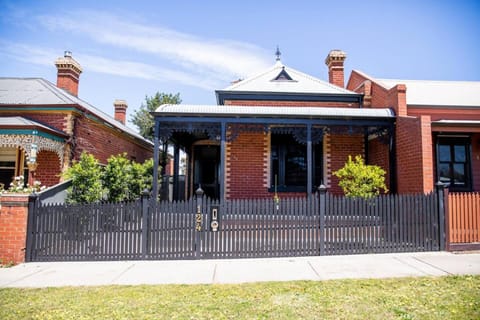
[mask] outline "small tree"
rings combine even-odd
[[[153,141],[154,129],[154,121],[153,116],[149,113],[156,110],[160,105],[165,104],[180,104],[182,101],[179,93],[175,94],[157,92],[154,96],[150,97],[146,96],[145,99],[145,105],[143,102],[139,110],[135,110],[131,121],[138,129],[140,134],[145,138]]]
[[[382,189],[386,192],[388,192],[385,182],[385,171],[377,165],[366,165],[363,158],[358,154],[353,162],[351,156],[348,157],[348,160],[344,167],[332,173],[340,179],[339,185],[343,190],[346,196],[351,197],[359,197],[367,199],[379,195]]]
[[[67,197],[67,203],[75,203],[82,204],[95,202],[101,200],[103,196],[104,190],[102,182],[102,169],[99,165],[98,160],[93,155],[86,153],[82,153],[79,161],[74,163],[64,174],[64,177],[72,180],[72,188],[68,190]]]

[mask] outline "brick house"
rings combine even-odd
[[[199,185],[208,195],[215,198],[272,198],[276,192],[283,196],[310,195],[320,183],[326,185],[332,193],[341,194],[337,178],[331,174],[343,166],[349,155],[362,155],[367,163],[378,165],[385,170],[388,189],[393,193],[426,193],[432,191],[436,180],[446,183],[452,191],[480,191],[480,82],[425,81],[376,79],[356,70],[352,72],[345,87],[344,74],[345,52],[332,49],[325,61],[328,68],[329,82],[325,82],[286,66],[281,62],[279,51],[274,66],[247,79],[235,81],[226,89],[216,90],[217,106],[162,106],[155,111],[156,143],[167,141],[175,146],[176,162],[178,168],[178,150],[183,149],[187,155],[188,161],[186,189],[178,191],[190,197]]]
[[[115,116],[111,117],[78,97],[79,78],[83,68],[72,58],[71,53],[66,52],[64,57],[58,58],[55,62],[58,71],[56,85],[42,78],[0,78],[0,181],[7,188],[13,177],[22,175],[29,178],[31,183],[33,179],[41,181],[43,185],[50,186],[57,184],[61,179],[60,174],[85,151],[94,155],[101,163],[105,164],[109,156],[126,152],[130,159],[141,162],[153,156],[153,144],[125,125],[127,103],[117,99],[114,104]]]
[[[323,81],[284,65],[281,61],[279,51],[275,63],[272,67],[249,78],[234,83],[225,89],[216,91],[217,105],[208,106],[176,105],[163,105],[155,111],[155,145],[167,141],[174,145],[174,176],[178,170],[178,150],[183,149],[187,155],[187,180],[185,193],[190,197],[200,185],[208,196],[215,198],[273,198],[276,193],[282,196],[302,196],[312,194],[320,184],[325,184],[333,193],[341,193],[337,178],[331,174],[343,166],[350,155],[362,155],[369,163],[381,165],[387,171],[387,183],[392,191],[395,187],[392,166],[395,162],[393,144],[395,115],[390,108],[364,108],[364,94],[344,88],[344,68],[345,52],[333,49],[326,58],[330,82]]]
[[[450,191],[480,191],[480,82],[377,79],[357,70],[353,70],[346,88],[364,95],[364,106],[370,108],[380,108],[391,107],[396,115],[396,172],[398,193],[425,193],[432,190],[435,182],[440,181],[448,185]]]

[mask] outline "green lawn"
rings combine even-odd
[[[413,278],[378,280],[305,281],[260,283],[236,285],[175,285],[141,286],[74,287],[37,289],[0,289],[0,320],[11,319],[294,319],[298,318],[319,319],[480,319],[480,276],[452,276],[433,278]]]

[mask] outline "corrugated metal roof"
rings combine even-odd
[[[0,117],[0,128],[8,128],[31,127],[45,130],[62,136],[66,136],[66,134],[56,129],[52,128],[31,120],[21,117],[17,116],[15,117]]]
[[[275,65],[269,69],[265,71],[253,76],[233,84],[222,90],[216,90],[219,92],[261,92],[284,93],[334,94],[357,95],[359,94],[326,82],[286,66],[279,61]],[[274,80],[282,71],[283,69],[293,80]]]
[[[398,84],[405,84],[407,89],[406,97],[407,99],[407,105],[442,106],[476,107],[480,107],[480,82],[470,81],[439,81],[417,80],[385,79],[376,79],[380,84],[389,89]]]
[[[3,105],[31,105],[35,106],[56,105],[79,105],[97,117],[103,120],[110,125],[136,138],[144,141],[151,145],[153,143],[144,138],[134,130],[117,121],[112,117],[88,103],[70,94],[66,91],[57,87],[47,80],[39,78],[0,78],[0,107]]]
[[[223,105],[181,105],[165,104],[156,109],[153,115],[163,116],[167,115],[184,116],[220,116],[257,117],[287,117],[310,118],[318,118],[327,117],[332,118],[337,117],[360,118],[393,118],[394,114],[392,110],[387,108],[383,109],[357,108],[339,108],[317,107],[285,107],[245,106]]]

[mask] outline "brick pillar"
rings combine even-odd
[[[403,84],[397,84],[397,85],[391,88],[387,93],[387,104],[393,108],[397,116],[407,116],[406,92],[406,86]]]
[[[398,193],[427,193],[433,191],[433,160],[431,126],[430,116],[422,116],[420,117],[397,117],[396,135],[397,173],[397,189]]]
[[[25,253],[27,229],[28,205],[28,195],[19,195],[5,194],[0,196],[0,260],[4,263],[13,263],[17,264],[25,261]]]

